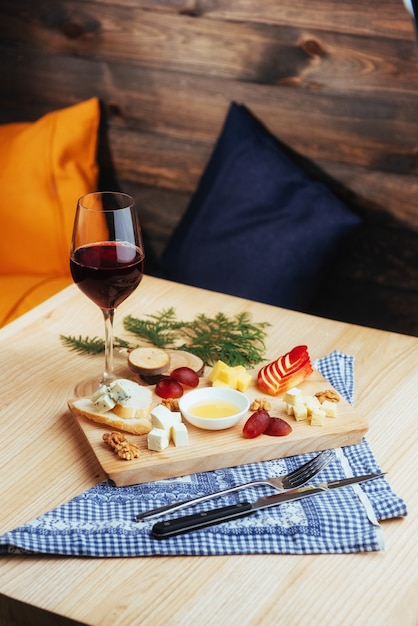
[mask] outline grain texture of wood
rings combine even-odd
[[[0,573],[0,614],[7,624],[65,624],[65,620],[100,626],[204,624],[265,625],[282,622],[307,626],[331,623],[340,626],[350,623],[415,626],[418,609],[415,591],[416,545],[418,494],[410,471],[416,468],[415,414],[411,408],[417,404],[418,383],[416,365],[418,339],[332,321],[165,282],[146,276],[138,290],[118,309],[115,333],[123,336],[123,316],[129,314],[143,316],[172,304],[181,318],[192,319],[204,307],[207,314],[223,311],[230,316],[247,309],[255,320],[272,323],[267,340],[268,354],[281,354],[296,343],[307,343],[313,359],[338,349],[355,357],[355,408],[367,416],[369,427],[367,439],[396,493],[406,500],[410,512],[407,518],[383,523],[386,551],[360,555],[271,556],[198,557],[111,559],[12,556],[3,558]],[[0,460],[2,502],[8,503],[0,510],[0,531],[17,527],[73,497],[105,478],[100,467],[66,407],[76,382],[94,371],[101,372],[103,355],[92,357],[71,352],[60,343],[59,334],[95,335],[102,326],[100,311],[73,286],[0,330],[3,359],[0,365],[1,380],[13,380],[13,385],[3,384],[0,418],[0,436],[5,443]],[[161,582],[169,575],[174,582],[161,593]],[[300,602],[301,585],[305,590],[305,602]],[[265,585],[266,580],[275,580],[275,585]]]
[[[133,194],[142,208],[147,254],[147,272],[158,274],[160,254],[185,211],[211,154],[231,101],[243,103],[298,156],[304,158],[333,191],[367,221],[360,238],[371,232],[384,244],[379,249],[367,244],[359,265],[333,268],[323,293],[332,293],[334,284],[356,275],[355,283],[329,302],[323,297],[321,307],[306,310],[343,320],[418,336],[418,272],[416,258],[418,231],[418,44],[414,23],[400,0],[373,0],[365,4],[358,0],[266,1],[157,0],[125,0],[115,3],[110,0],[47,0],[40,2],[0,0],[0,123],[36,119],[47,112],[97,95],[103,107],[103,123],[100,143],[101,187],[119,187]],[[392,217],[400,240],[392,241]],[[363,243],[353,242],[346,259]],[[374,296],[363,299],[356,295],[366,291]],[[379,215],[387,217],[383,227]]]

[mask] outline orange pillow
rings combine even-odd
[[[97,189],[98,167],[96,158],[100,112],[98,98],[93,98],[79,104],[47,114],[34,123],[16,123],[0,126],[0,275],[21,275],[44,276],[52,278],[69,277],[69,254],[73,222],[77,199],[84,194]]]

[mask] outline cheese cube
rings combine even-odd
[[[170,440],[171,433],[171,429],[176,420],[172,417],[170,411],[170,415],[158,417],[152,416],[152,425],[154,428],[161,429],[166,431]]]
[[[111,410],[115,407],[116,403],[114,399],[106,392],[99,396],[94,403],[95,408],[98,412],[103,413]]]
[[[242,392],[246,391],[250,385],[252,378],[251,376],[242,365],[232,368],[237,371],[238,377],[237,375],[236,389]]]
[[[308,415],[311,415],[314,410],[318,410],[322,407],[317,397],[313,396],[305,396],[303,400],[305,405],[307,409]]]
[[[222,382],[226,383],[227,386],[235,390],[237,386],[238,376],[238,372],[233,368],[228,367],[227,369],[223,369],[219,372],[218,379]]]
[[[228,388],[228,384],[218,379],[215,379],[212,384],[213,387],[221,387]]]
[[[168,447],[169,443],[168,433],[165,429],[153,428],[148,434],[147,445],[148,443],[148,449],[150,450],[159,452],[163,450]]]
[[[171,415],[171,411],[165,406],[162,404],[158,405],[152,409],[150,414],[153,419],[155,417],[157,420],[161,417],[166,417]]]
[[[336,402],[332,402],[328,400],[326,400],[321,404],[322,408],[325,412],[326,416],[329,417],[333,418],[337,417],[337,404]]]
[[[293,416],[294,414],[294,409],[293,405],[289,404],[286,404],[286,409],[288,417],[289,416]]]
[[[300,389],[296,388],[293,388],[288,390],[285,394],[283,399],[286,403],[291,405],[295,405],[302,395]]]
[[[308,413],[306,405],[302,402],[297,402],[293,407],[293,413],[296,420],[297,421],[302,421],[307,420],[308,416]]]
[[[181,423],[181,412],[172,412],[163,405],[160,405],[151,411],[151,419],[153,427],[158,429],[162,429],[166,431],[168,435],[168,440],[170,441],[172,437],[172,429],[175,424]],[[168,409],[165,411],[160,409]]]
[[[106,385],[100,385],[98,389],[95,391],[91,397],[91,401],[94,403],[103,395],[107,392],[107,388]]]
[[[114,399],[116,403],[121,403],[125,402],[131,398],[131,390],[129,387],[129,382],[122,379],[118,379],[114,381],[109,385],[109,392],[110,396]]]
[[[175,423],[172,428],[172,438],[175,446],[184,446],[189,444],[188,436],[188,432],[186,427],[184,423]]]
[[[219,376],[220,372],[226,369],[229,369],[229,366],[227,364],[220,360],[218,360],[211,371],[208,376],[209,380],[213,382],[220,377]]]
[[[182,422],[182,417],[181,412],[171,412],[172,417],[173,421],[173,424],[177,424]]]
[[[324,410],[320,409],[316,409],[312,411],[311,418],[311,425],[321,426],[324,424],[326,415]]]

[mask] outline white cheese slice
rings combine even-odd
[[[147,438],[148,449],[150,450],[159,452],[163,450],[168,447],[169,441],[168,434],[166,430],[157,428],[153,428],[148,434]]]

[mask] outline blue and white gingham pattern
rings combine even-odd
[[[140,512],[171,502],[190,498],[258,478],[279,475],[296,468],[315,454],[311,453],[145,484],[117,488],[103,482],[59,507],[0,537],[0,553],[6,554],[30,552],[78,556],[109,557],[127,557],[157,555],[205,555],[278,553],[297,554],[370,552],[384,549],[383,533],[379,521],[407,515],[405,502],[393,493],[385,478],[306,499],[282,504],[239,519],[164,540],[153,539],[149,533],[155,520],[135,522],[133,517]],[[335,458],[320,474],[321,481],[338,479],[347,476],[381,471],[366,440],[359,444],[335,450]],[[314,364],[336,389],[349,400],[353,401],[353,358],[336,351]],[[263,494],[271,493],[268,487],[252,487],[243,492],[231,494],[178,513],[186,515],[193,511],[229,504],[244,499],[252,501]]]

